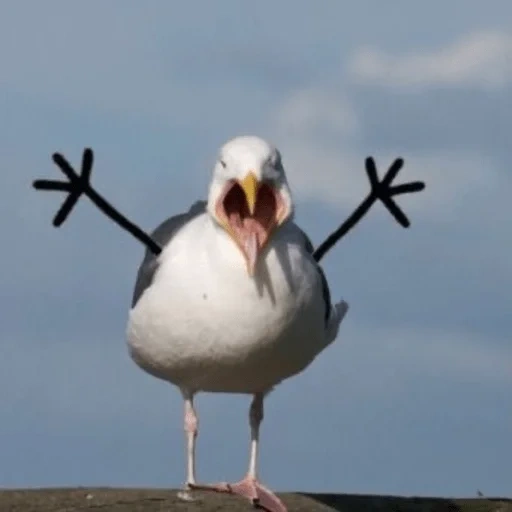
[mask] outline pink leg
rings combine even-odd
[[[196,440],[198,432],[198,420],[193,405],[193,398],[185,399],[184,427],[187,439],[187,485],[196,483],[195,474],[195,452]]]
[[[198,419],[193,406],[193,395],[184,392],[184,426],[187,442],[187,448],[186,452],[187,462],[187,470],[185,490],[184,492],[179,492],[177,496],[186,501],[193,501],[193,499],[188,491],[189,491],[196,482],[195,471],[195,452],[196,440],[198,432]]]
[[[253,505],[257,505],[269,512],[288,512],[282,501],[275,494],[260,483],[257,476],[257,462],[259,435],[259,428],[263,418],[263,394],[256,394],[252,402],[250,410],[251,444],[249,468],[246,476],[241,481],[231,484],[227,483],[209,484],[210,485],[196,484],[190,485],[190,488],[235,494],[243,497],[249,500]]]

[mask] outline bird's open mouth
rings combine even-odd
[[[216,206],[216,212],[219,219],[245,256],[249,274],[253,274],[258,255],[265,246],[274,228],[284,220],[286,208],[279,192],[269,184],[258,182],[254,174],[250,173],[243,181],[232,181],[227,185]]]

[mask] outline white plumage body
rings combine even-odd
[[[304,248],[304,239],[299,229],[290,221],[277,230],[259,259],[255,275],[249,277],[242,255],[229,235],[205,213],[187,223],[170,241],[159,256],[159,266],[151,286],[146,289],[129,315],[128,340],[131,356],[138,365],[154,376],[168,381],[189,392],[203,391],[241,393],[266,392],[281,381],[303,370],[335,337],[347,306],[343,302],[333,307],[328,325],[325,321],[325,305],[322,295],[321,278],[313,258]]]

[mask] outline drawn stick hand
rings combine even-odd
[[[90,148],[86,148],[83,153],[81,170],[79,174],[74,170],[64,156],[59,153],[54,153],[52,156],[54,162],[68,179],[68,181],[48,180],[43,179],[33,181],[33,187],[37,190],[62,191],[69,193],[53,220],[53,226],[58,227],[65,221],[80,198],[84,193],[86,196],[91,189],[90,184],[90,177],[92,169],[93,159],[93,153]]]
[[[90,199],[94,205],[108,217],[144,244],[153,254],[158,255],[161,251],[161,247],[148,234],[122,214],[91,186],[90,180],[93,162],[93,150],[86,147],[83,152],[81,169],[79,174],[74,170],[64,156],[59,153],[53,153],[52,159],[69,181],[48,180],[42,179],[33,181],[33,187],[37,190],[63,191],[69,193],[53,220],[53,226],[58,227],[65,221],[80,198],[84,195]]]
[[[365,162],[366,171],[370,182],[371,188],[370,196],[373,201],[380,200],[390,213],[401,226],[406,227],[410,227],[410,221],[398,205],[394,202],[393,197],[401,194],[419,192],[425,188],[425,183],[420,181],[411,182],[393,186],[390,186],[405,162],[401,158],[396,158],[381,181],[379,180],[375,163],[373,157],[368,157]]]
[[[396,158],[381,181],[379,181],[378,175],[374,159],[368,156],[365,161],[365,167],[371,187],[370,192],[347,219],[332,233],[326,238],[314,252],[314,258],[319,262],[331,248],[355,226],[368,212],[375,203],[380,200],[386,208],[400,225],[406,228],[410,226],[410,221],[393,199],[393,197],[399,195],[407,193],[419,192],[425,188],[425,183],[420,181],[401,184],[393,186],[391,185],[404,163],[403,158]]]

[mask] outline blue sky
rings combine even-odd
[[[339,1],[179,2],[91,1],[84,4],[50,0],[43,2],[0,2],[0,109],[0,144],[3,182],[0,222],[5,242],[1,271],[0,444],[0,487],[95,485],[180,486],[185,474],[181,398],[174,388],[143,373],[128,357],[124,332],[135,275],[144,248],[83,200],[61,230],[51,228],[51,220],[62,199],[58,193],[37,193],[30,188],[32,179],[60,177],[49,156],[59,150],[76,164],[85,145],[95,149],[94,186],[125,214],[148,230],[205,194],[218,147],[234,135],[250,133],[268,138],[280,148],[297,205],[297,219],[317,244],[351,212],[367,191],[363,159],[373,154],[382,173],[397,155],[407,161],[399,180],[426,180],[426,191],[398,200],[413,221],[410,231],[398,227],[383,207],[376,206],[364,221],[326,257],[324,265],[334,298],[345,298],[352,306],[336,341],[305,372],[280,386],[267,400],[261,450],[261,478],[276,490],[293,490],[436,495],[511,495],[512,419],[510,414],[512,269],[510,138],[512,131],[512,5],[506,1],[480,2],[469,0],[419,2]],[[201,480],[235,479],[245,473],[248,454],[247,398],[204,394],[197,401],[200,424],[198,467]]]

